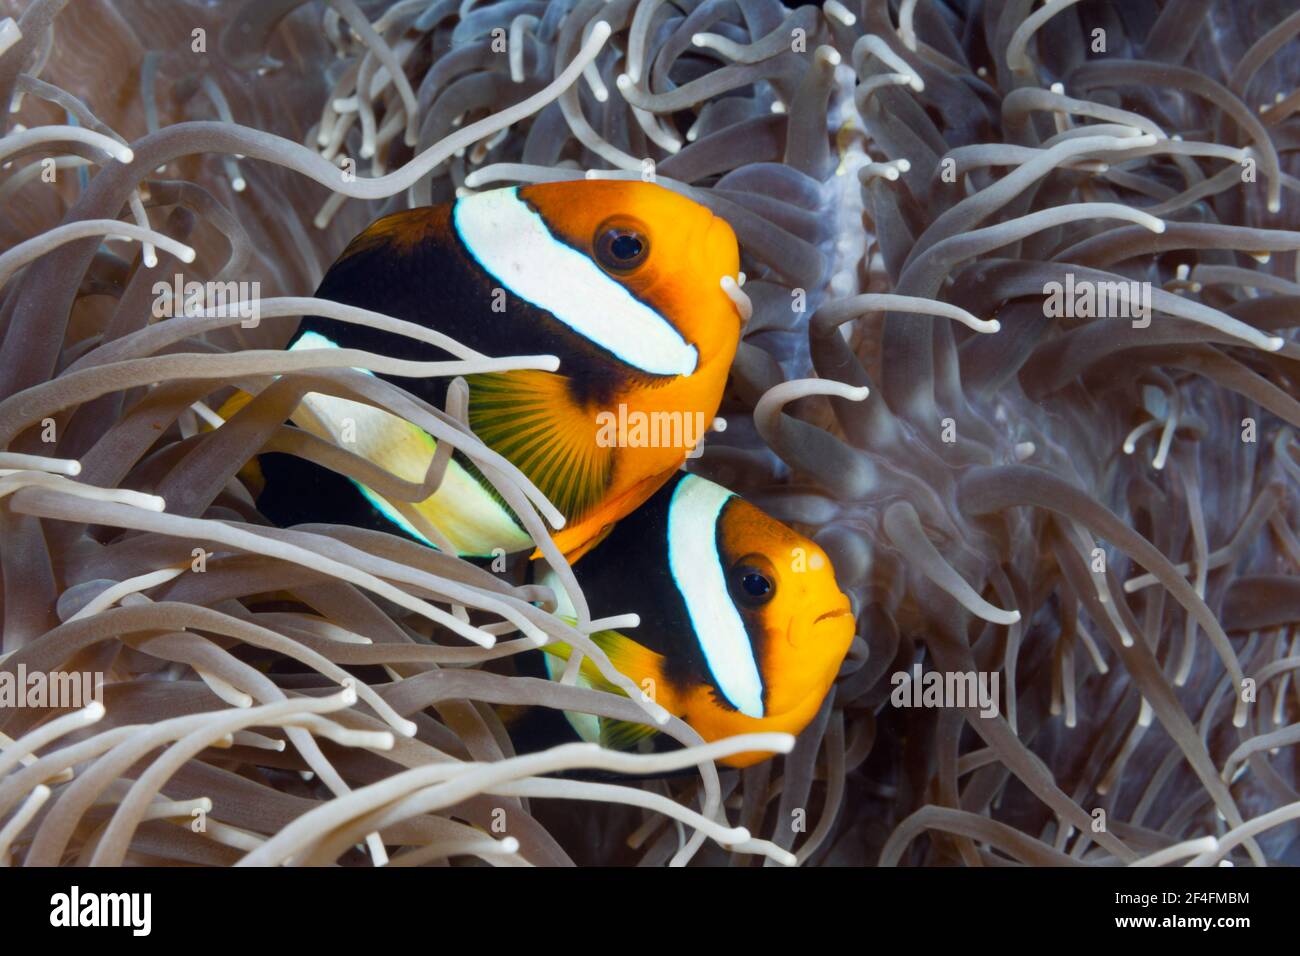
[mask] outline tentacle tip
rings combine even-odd
[[[593,42],[602,43],[612,34],[612,27],[606,20],[599,20],[592,27],[589,37]]]
[[[853,27],[857,22],[857,17],[850,10],[837,0],[829,0],[824,5],[823,10],[826,15],[833,18],[846,27]]]
[[[1268,351],[1274,352],[1282,349],[1285,344],[1285,340],[1281,337],[1273,336],[1275,337],[1269,337],[1266,341],[1266,347]]]
[[[196,257],[196,252],[194,248],[188,246],[184,246],[177,257],[187,264],[195,262]]]
[[[101,701],[93,701],[81,711],[84,722],[88,724],[97,722],[105,715],[106,709]]]
[[[822,45],[817,48],[815,55],[820,61],[833,67],[841,64],[842,58],[838,51],[833,46],[827,45]]]
[[[694,46],[702,48],[708,46],[708,37],[703,33],[694,33],[691,37],[691,42]]]
[[[115,152],[115,159],[125,164],[133,162],[135,154],[129,147],[122,147]]]
[[[235,192],[240,193],[244,192],[247,187],[247,181],[241,176],[233,179],[231,183],[232,188]]]

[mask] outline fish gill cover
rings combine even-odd
[[[15,864],[768,864],[1297,864],[1300,622],[1300,254],[1300,15],[1281,3],[886,0],[786,7],[772,0],[581,0],[577,2],[0,1],[0,465],[0,858]],[[520,472],[472,435],[458,383],[437,408],[371,371],[412,374],[399,356],[282,350],[305,313],[414,333],[381,316],[309,297],[347,241],[378,216],[503,185],[591,178],[650,180],[702,203],[735,228],[745,280],[726,289],[747,320],[714,433],[688,468],[741,494],[824,547],[856,614],[856,634],[836,682],[806,731],[705,742],[614,669],[592,634],[632,622],[595,619],[551,538],[557,513]],[[394,535],[329,522],[279,529],[257,513],[249,461],[267,450],[309,459],[410,503],[439,487],[449,456],[437,454],[423,482],[400,479],[283,423],[306,392],[352,397],[407,419],[475,463],[533,535],[575,614],[562,619],[550,590]],[[681,749],[625,753],[578,742],[517,754],[505,723],[525,706],[652,724]],[[627,694],[518,674],[512,658],[561,641]],[[417,369],[421,376],[470,376],[490,363],[470,352]],[[737,772],[713,761],[757,748],[778,755]],[[233,421],[215,413],[237,388],[256,396]]]

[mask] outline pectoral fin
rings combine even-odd
[[[609,486],[614,462],[614,447],[602,447],[597,441],[599,428],[594,414],[575,403],[564,377],[553,373],[525,370],[470,376],[469,426],[483,441],[517,466],[570,521],[600,506]]]
[[[609,658],[614,667],[649,694],[662,684],[662,657],[616,631],[603,631],[591,634],[592,640]],[[584,739],[598,739],[602,746],[622,750],[634,748],[639,741],[649,738],[658,732],[656,728],[639,723],[602,717],[595,721],[588,715],[568,714],[570,722]],[[589,658],[584,658],[579,670],[578,684],[625,696],[624,690],[604,677]],[[569,644],[553,643],[543,648],[549,655],[567,661],[571,652]],[[548,666],[548,671],[557,679],[563,668]]]
[[[647,725],[625,721],[619,721],[608,718],[600,718],[600,744],[607,748],[617,750],[633,750],[640,741],[650,738],[658,732],[656,728]]]

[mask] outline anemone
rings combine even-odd
[[[1300,288],[1298,15],[1280,3],[876,0],[786,8],[776,1],[257,0],[221,9],[193,0],[69,7],[67,0],[29,0],[0,11],[0,574],[4,580],[0,674],[101,674],[100,696],[83,707],[0,707],[0,861],[21,864],[535,864],[1195,865],[1299,863],[1300,473]],[[367,372],[452,378],[494,369],[554,368],[554,355],[488,358],[413,323],[308,297],[347,240],[378,215],[503,183],[646,177],[703,203],[731,222],[742,245],[744,281],[723,284],[747,322],[716,434],[689,467],[735,489],[825,547],[854,606],[858,632],[833,689],[804,733],[704,741],[618,673],[591,635],[637,622],[593,616],[551,534],[563,518],[521,473],[472,434],[458,384],[440,409]],[[299,455],[376,489],[400,508],[438,488],[452,447],[469,456],[529,529],[577,614],[557,618],[555,593],[523,582],[518,560],[502,575],[397,536],[328,523],[277,529],[258,513],[243,465],[264,450]],[[408,481],[283,422],[307,391],[347,397],[409,420],[440,441],[424,480]],[[518,755],[497,707],[545,707],[653,724],[681,747],[660,753],[620,753],[581,743]],[[310,312],[441,346],[452,358],[432,363],[354,350],[283,352],[297,317]],[[890,689],[914,667],[1001,676],[998,714],[895,707]],[[1049,290],[1066,282],[1147,290],[1144,315],[1047,309]],[[520,677],[510,660],[553,640],[574,647],[565,681]],[[172,275],[256,290],[212,309],[170,293]],[[715,759],[761,748],[775,757],[741,772],[716,767]],[[574,684],[584,656],[624,695]],[[224,423],[215,411],[237,387],[254,398]]]

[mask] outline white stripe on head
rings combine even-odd
[[[763,717],[762,683],[749,635],[728,590],[722,558],[717,548],[716,527],[721,511],[733,493],[715,483],[690,475],[683,477],[673,492],[668,515],[668,538],[670,571],[689,614],[696,636],[716,685],[728,701],[742,713],[757,718]]]
[[[599,268],[591,258],[552,236],[543,219],[518,197],[516,187],[469,195],[457,201],[453,211],[454,227],[464,244],[482,268],[511,293],[548,312],[565,325],[628,364],[648,373],[663,375],[689,375],[697,368],[698,352],[679,331],[654,310],[635,298],[625,287]]]

